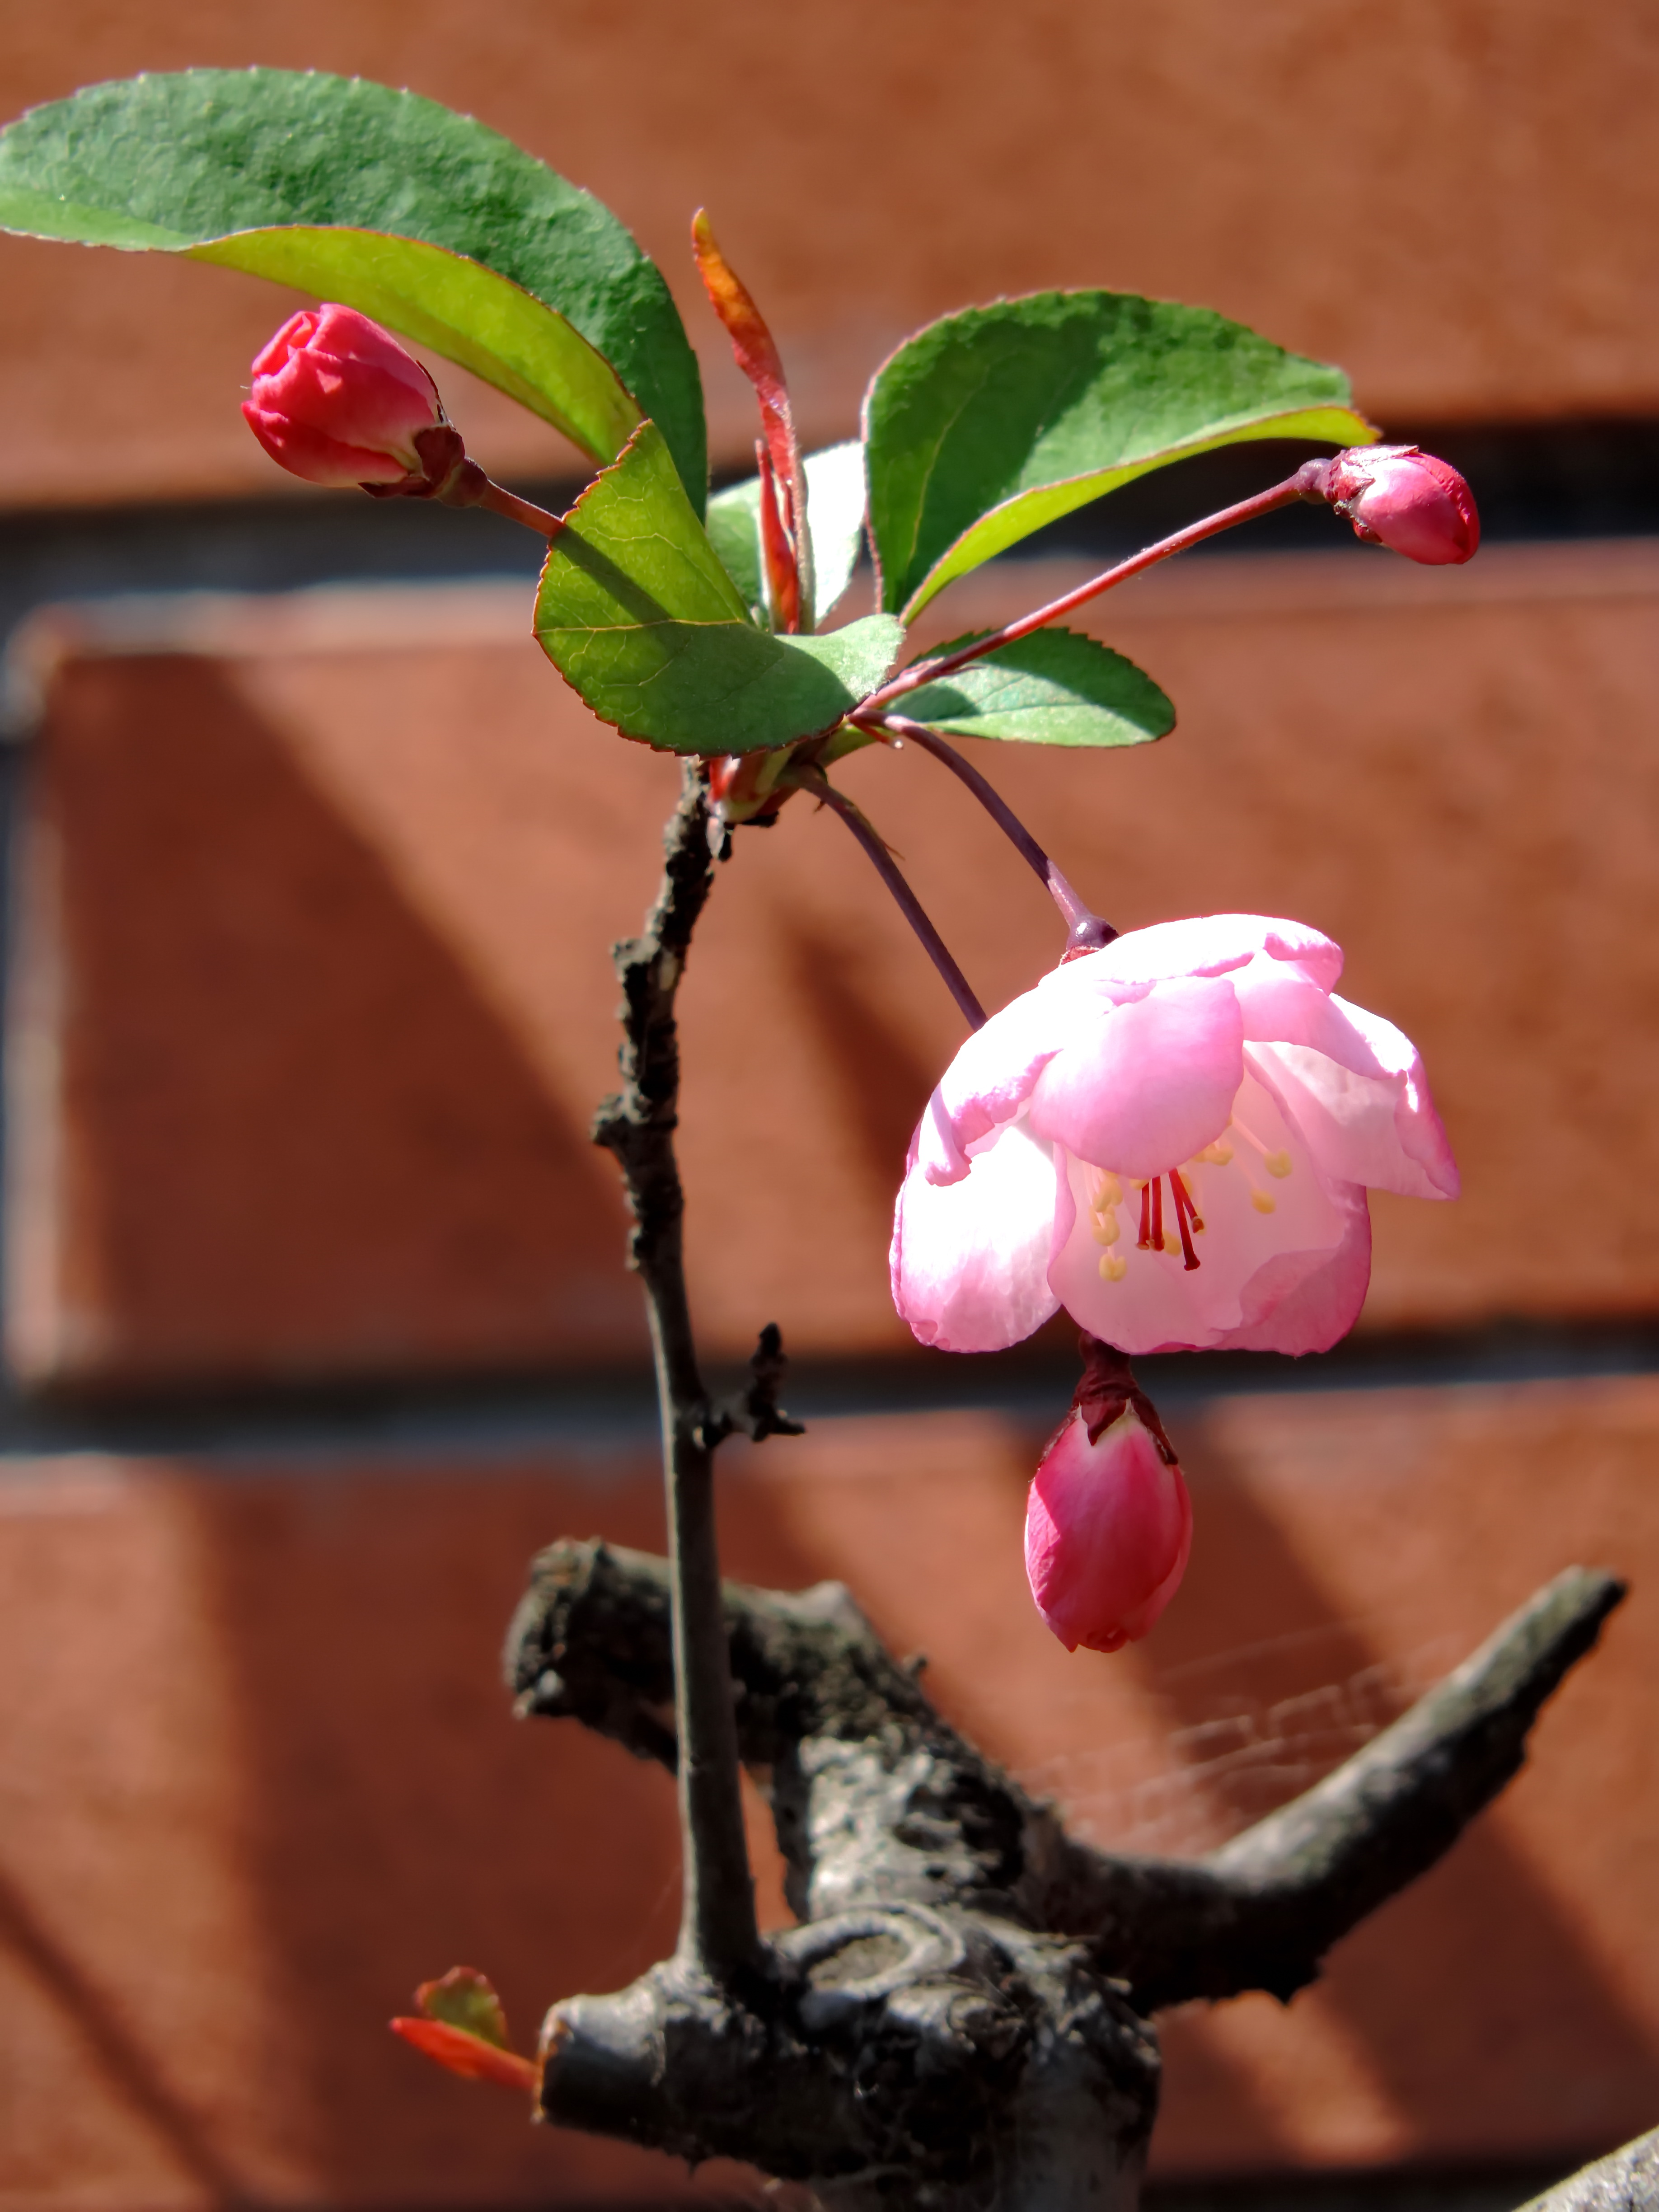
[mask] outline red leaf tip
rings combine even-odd
[[[538,2088],[539,2073],[534,2062],[441,2020],[398,2015],[388,2023],[392,2032],[433,2061],[464,2079],[489,2081],[534,2095]]]

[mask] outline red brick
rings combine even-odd
[[[611,1171],[583,1134],[615,1066],[611,940],[635,928],[652,890],[675,767],[597,728],[522,635],[517,592],[392,593],[169,614],[173,652],[115,650],[125,632],[92,625],[49,681],[25,871],[10,1174],[11,1343],[33,1379],[166,1378],[630,1359],[641,1342]],[[1419,1040],[1467,1176],[1456,1206],[1379,1200],[1370,1327],[1644,1314],[1659,1300],[1659,1141],[1645,1104],[1659,1081],[1652,716],[1659,569],[1642,545],[1489,552],[1467,571],[1419,572],[1384,558],[1230,562],[1148,580],[1101,605],[1097,627],[1140,658],[1178,701],[1181,726],[1159,746],[1107,757],[1000,746],[986,764],[1080,885],[1121,926],[1230,907],[1291,915],[1328,929],[1348,949],[1347,988]],[[962,1032],[954,1008],[849,838],[799,800],[769,832],[741,832],[699,935],[684,998],[685,1154],[694,1299],[710,1345],[740,1353],[769,1317],[802,1353],[903,1350],[884,1285],[888,1218],[909,1127]],[[1027,987],[1056,954],[1053,910],[988,821],[932,762],[877,750],[846,769],[988,1004]],[[1004,617],[1061,580],[1042,566],[996,572],[951,592],[939,627]]]
[[[228,0],[175,0],[141,13],[70,0],[19,23],[0,70],[0,113],[136,70],[261,64],[359,73],[427,93],[505,131],[612,204],[665,268],[708,365],[716,450],[728,465],[750,452],[753,407],[692,280],[686,228],[703,204],[778,326],[811,438],[850,435],[862,386],[893,342],[933,314],[1032,288],[1106,284],[1208,304],[1353,372],[1362,402],[1386,421],[1650,412],[1659,404],[1653,284],[1654,165],[1642,155],[1659,58],[1643,0],[1606,0],[1588,36],[1582,11],[1559,0],[1436,0],[1362,11],[1309,0],[1195,0],[1139,10],[1031,0],[1014,21],[994,0],[830,1],[782,15],[745,0],[693,16],[566,6],[554,31],[535,0],[503,0],[476,35],[433,0],[292,0],[277,20],[253,21]],[[0,240],[9,316],[0,342],[0,501],[21,504],[278,489],[236,412],[250,356],[293,304],[292,295],[215,270]],[[495,465],[544,474],[570,468],[570,450],[537,421],[446,374],[452,410]]]
[[[200,1466],[84,1459],[15,1470],[0,1487],[0,1717],[9,1750],[0,1784],[0,2123],[15,2212],[170,2211],[228,2197],[348,2206],[610,2200],[672,2187],[668,2162],[524,2126],[512,2100],[426,2070],[381,2025],[418,1978],[461,1960],[496,1976],[521,2039],[552,1996],[622,1984],[671,1941],[676,1890],[669,1780],[573,1728],[511,1721],[495,1656],[530,1552],[561,1531],[657,1545],[662,1523],[647,1455],[593,1446],[496,1460]],[[1286,2009],[1255,1997],[1167,2021],[1168,2088],[1155,2165],[1161,2173],[1567,2160],[1638,2130],[1659,2100],[1659,1769],[1656,1758],[1656,1381],[1242,1400],[1171,1411],[1198,1516],[1188,1582],[1147,1644],[1110,1659],[1060,1650],[1024,1593],[1018,1528],[1036,1433],[995,1416],[823,1422],[802,1442],[732,1449],[720,1480],[728,1569],[781,1585],[846,1577],[896,1650],[929,1654],[928,1683],[946,1710],[1099,1841],[1144,1850],[1196,1850],[1305,1785],[1467,1652],[1539,1583],[1577,1559],[1630,1575],[1635,1595],[1543,1717],[1527,1771],[1440,1868],[1336,1949],[1326,1979]],[[782,1914],[771,1861],[760,1869],[769,1923]]]

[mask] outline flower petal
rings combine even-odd
[[[1333,997],[1325,1017],[1291,1041],[1250,1043],[1245,1056],[1303,1133],[1323,1170],[1332,1176],[1408,1196],[1440,1199],[1456,1197],[1461,1181],[1445,1132],[1431,1102],[1420,1057],[1408,1038],[1378,1016]]]
[[[1309,1267],[1310,1253],[1280,1253],[1267,1260],[1246,1285],[1242,1300],[1244,1318],[1241,1327],[1218,1340],[1218,1349],[1272,1351],[1295,1356],[1328,1349],[1347,1333],[1358,1317],[1368,1287],[1371,1246],[1370,1215],[1364,1189],[1357,1185],[1337,1185],[1333,1194],[1346,1216],[1342,1237],[1334,1249]]]
[[[1056,1169],[1049,1149],[1017,1126],[1004,1127],[972,1158],[964,1177],[947,1185],[931,1180],[921,1161],[914,1162],[897,1197],[890,1261],[896,1309],[921,1341],[945,1351],[978,1352],[1004,1349],[1029,1335],[1057,1310],[1060,1301],[1047,1280],[1056,1216]]]
[[[1300,1283],[1326,1268],[1352,1233],[1352,1186],[1332,1183],[1269,1092],[1248,1074],[1239,1091],[1223,1160],[1188,1160],[1180,1171],[1205,1227],[1193,1237],[1198,1267],[1185,1267],[1169,1186],[1164,1191],[1164,1249],[1149,1249],[1138,1243],[1140,1194],[1130,1188],[1116,1209],[1118,1236],[1103,1247],[1091,1195],[1101,1178],[1077,1163],[1068,1163],[1068,1180],[1076,1201],[1076,1224],[1050,1266],[1049,1282],[1080,1326],[1130,1355],[1229,1346],[1265,1321],[1259,1304],[1251,1303],[1252,1283],[1288,1298]],[[1271,1275],[1261,1272],[1275,1261],[1282,1262]],[[1335,1334],[1352,1321],[1350,1310]]]
[[[1120,983],[1156,982],[1178,975],[1217,976],[1240,968],[1258,956],[1294,966],[1325,991],[1331,990],[1342,975],[1342,950],[1322,933],[1292,920],[1230,914],[1171,921],[1124,933],[1098,951],[1073,959],[1045,978],[1037,988],[1065,994],[1085,980],[1110,979]]]
[[[969,1148],[1020,1113],[1040,1073],[1064,1039],[1065,1022],[1048,1004],[1030,991],[1010,1002],[963,1044],[932,1096],[917,1129],[915,1149],[928,1182],[936,1184],[954,1183],[969,1173]]]
[[[1090,1023],[1042,1068],[1032,1090],[1029,1120],[1034,1133],[1064,1144],[1069,1152],[1103,1168],[1139,1177],[1159,1174],[1203,1148],[1224,1130],[1243,1075],[1243,1030],[1237,1002],[1229,981],[1182,977],[1163,982],[1139,1001],[1123,1005]]]

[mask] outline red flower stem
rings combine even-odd
[[[546,509],[522,499],[486,477],[483,487],[470,503],[483,507],[550,540],[561,527],[559,519]]]
[[[862,702],[862,714],[879,714],[889,702],[1021,639],[1157,563],[1231,527],[1255,520],[1304,496],[1304,471],[1300,471],[1270,489],[1216,513],[1157,543],[1046,605],[951,654],[908,665]]]
[[[817,771],[805,770],[800,773],[800,786],[832,808],[853,832],[887,886],[973,1029],[981,1028],[988,1017],[877,831],[856,805]]]
[[[1066,924],[1068,951],[1097,950],[1119,934],[1114,927],[1087,908],[1056,865],[987,778],[941,735],[927,726],[898,715],[867,716],[861,711],[848,717],[854,726],[877,734],[890,734],[912,742],[932,754],[962,781],[1007,836],[1049,892]]]

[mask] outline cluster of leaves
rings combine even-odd
[[[355,307],[494,385],[552,424],[599,469],[550,546],[534,618],[544,648],[592,710],[626,736],[681,753],[718,754],[775,749],[837,732],[836,753],[863,739],[842,722],[900,663],[909,624],[946,585],[1048,523],[1155,468],[1223,445],[1265,437],[1358,444],[1376,434],[1351,408],[1346,378],[1210,312],[1100,290],[1044,293],[947,316],[906,343],[877,371],[865,398],[862,438],[810,457],[805,466],[816,597],[805,635],[773,635],[763,608],[756,481],[707,499],[706,434],[697,363],[663,276],[607,209],[496,133],[432,101],[359,80],[259,69],[155,75],[94,87],[27,114],[0,133],[0,227],[38,236],[178,254],[240,269]],[[907,714],[957,734],[1070,745],[1122,745],[1160,737],[1174,722],[1168,698],[1133,665],[1081,633],[1046,630],[908,696]],[[880,611],[818,633],[852,577],[867,532]]]

